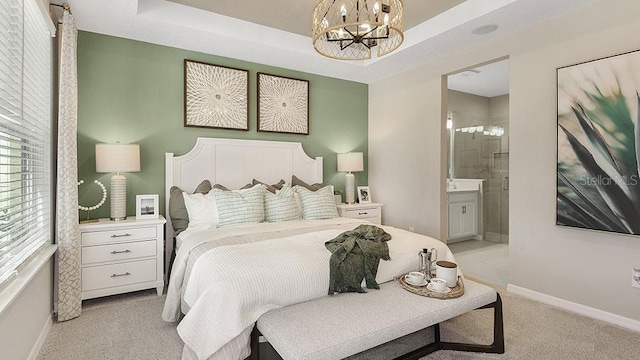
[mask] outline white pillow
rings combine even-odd
[[[281,190],[276,191],[276,195],[266,190],[264,194],[265,218],[267,222],[278,222],[294,220],[298,220],[302,218],[301,209],[296,200],[296,195],[292,188],[288,185],[284,184]]]
[[[300,212],[302,213],[303,209],[302,204],[302,202],[299,195],[295,190],[295,186],[293,186],[292,189],[294,193],[294,195],[295,201],[298,207]],[[331,189],[331,192],[333,195],[334,191],[334,187],[333,185],[329,185]],[[291,187],[291,184],[284,182],[286,183],[282,186],[284,187],[288,186]],[[277,194],[280,190],[277,190],[276,193]],[[313,192],[315,190],[309,190]]]
[[[293,191],[295,202],[297,206],[300,213],[302,214],[302,203],[298,194],[295,190],[295,186],[292,186],[292,184],[286,182],[283,184],[283,188],[288,187]],[[277,189],[276,194],[280,194],[278,193],[282,190],[278,190]]]
[[[203,230],[215,228],[218,226],[218,217],[216,203],[213,195],[210,191],[207,195],[199,193],[190,194],[183,192],[184,203],[189,217],[189,223],[187,229],[192,230]]]
[[[214,196],[218,214],[218,226],[222,227],[247,223],[256,223],[263,222],[265,218],[264,199],[264,185],[258,184],[248,189],[228,191],[224,191],[215,188],[210,192]]]
[[[313,220],[337,218],[339,215],[336,207],[335,200],[331,185],[322,188],[314,192],[307,189],[301,186],[295,185],[294,189],[299,196],[302,203],[303,213],[303,218],[307,220]]]

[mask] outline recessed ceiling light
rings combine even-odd
[[[473,34],[480,35],[488,34],[495,31],[499,28],[499,26],[495,24],[487,24],[489,25],[485,25],[475,28],[472,32]]]

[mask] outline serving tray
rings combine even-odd
[[[455,287],[451,288],[451,291],[446,293],[436,292],[430,290],[425,286],[413,286],[406,282],[404,274],[397,279],[397,281],[401,287],[408,291],[418,295],[434,298],[443,299],[451,299],[461,297],[464,293],[464,286],[462,277],[458,275],[457,284]]]

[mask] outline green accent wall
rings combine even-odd
[[[312,157],[323,156],[325,183],[332,183],[340,190],[344,190],[344,174],[337,173],[336,154],[341,152],[360,151],[365,153],[365,169],[367,169],[368,127],[368,86],[364,84],[190,51],[120,38],[80,31],[78,38],[78,177],[86,182],[79,188],[79,202],[84,206],[96,205],[101,196],[101,190],[91,182],[98,178],[109,190],[109,179],[112,174],[95,173],[95,143],[138,143],[141,147],[141,172],[127,174],[127,215],[135,215],[135,194],[159,194],[161,211],[164,215],[164,154],[168,151],[181,156],[192,148],[197,137],[212,137],[301,142],[306,153]],[[183,102],[184,93],[183,60],[188,59],[249,70],[249,131],[193,128],[184,127]],[[310,88],[310,135],[264,133],[257,132],[257,97],[256,82],[257,72],[261,72],[307,80]],[[109,217],[109,199],[104,206],[90,214],[90,218]],[[367,185],[367,171],[356,173],[356,185]],[[86,212],[81,211],[81,219],[86,218]]]

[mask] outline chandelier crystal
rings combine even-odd
[[[383,56],[397,49],[402,43],[404,38],[403,31],[404,26],[403,17],[403,0],[322,0],[315,6],[313,14],[312,37],[315,50],[325,56],[336,59],[347,60],[362,60],[371,58],[371,48],[377,48],[377,56]]]

